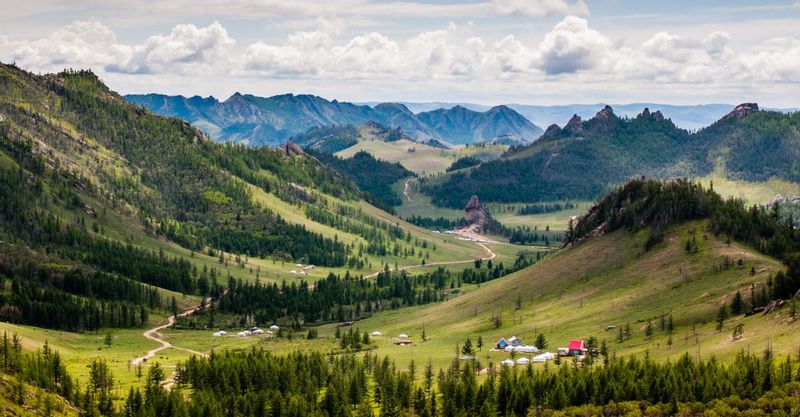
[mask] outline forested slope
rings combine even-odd
[[[285,261],[357,271],[391,262],[417,263],[428,257],[458,256],[458,251],[481,253],[465,244],[449,243],[382,213],[363,201],[367,196],[353,181],[295,149],[252,148],[208,141],[202,132],[177,119],[160,117],[126,102],[89,71],[70,71],[42,76],[31,74],[9,65],[0,65],[0,276],[9,291],[2,293],[2,320],[70,330],[85,330],[106,327],[138,327],[148,321],[149,310],[169,306],[170,301],[159,288],[186,294],[217,294],[226,274],[258,278],[263,266],[279,277]]]
[[[486,202],[524,202],[598,198],[629,179],[644,176],[664,179],[701,177],[718,170],[729,178],[748,181],[765,181],[775,179],[793,182],[800,182],[800,115],[758,110],[757,104],[745,103],[709,127],[693,133],[678,128],[660,112],[646,109],[635,118],[619,118],[608,105],[588,121],[575,116],[563,128],[553,124],[534,144],[512,149],[503,158],[433,179],[424,184],[423,191],[431,196],[437,205],[448,207],[461,207],[473,192]]]

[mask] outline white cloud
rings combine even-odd
[[[102,66],[109,62],[114,60],[114,46],[116,39],[114,32],[108,27],[96,21],[76,21],[54,32],[48,37],[31,42],[16,48],[11,55],[12,59],[28,66],[48,70],[55,67],[62,70],[64,66],[76,64],[93,67]]]
[[[168,35],[152,35],[143,44],[133,45],[118,43],[114,32],[108,27],[94,20],[74,22],[54,32],[49,36],[15,48],[11,55],[12,59],[30,67],[46,70],[58,70],[70,66],[102,68],[110,72],[134,73],[193,72],[193,67],[223,60],[225,51],[236,43],[228,36],[227,31],[217,21],[202,29],[192,25],[176,25]]]
[[[539,46],[540,61],[538,65],[548,74],[574,73],[579,70],[587,70],[595,67],[607,54],[612,45],[608,39],[598,32],[589,28],[587,20],[572,16],[568,16],[554,27],[552,31],[547,34]]]
[[[540,17],[564,15],[586,16],[590,13],[588,7],[583,0],[576,0],[573,4],[565,0],[491,0],[492,4],[501,14]]]
[[[438,30],[419,31],[401,39],[376,30],[354,35],[335,17],[315,19],[316,30],[294,31],[280,41],[258,41],[238,46],[222,24],[215,22],[205,27],[186,24],[174,26],[168,33],[149,36],[139,43],[121,43],[112,29],[96,20],[76,21],[40,39],[31,42],[0,35],[0,53],[4,59],[38,71],[55,71],[68,67],[93,68],[113,80],[142,88],[157,78],[160,86],[171,86],[167,80],[212,80],[233,90],[252,91],[268,79],[281,79],[280,86],[294,86],[294,92],[305,92],[314,85],[325,91],[339,91],[348,96],[350,86],[356,85],[366,91],[399,94],[418,89],[428,92],[434,89],[449,94],[471,87],[488,96],[517,95],[526,88],[557,93],[558,89],[600,91],[640,89],[647,99],[655,91],[685,92],[706,94],[729,89],[749,94],[757,88],[781,92],[775,85],[797,85],[800,81],[800,39],[792,37],[776,38],[749,46],[738,45],[727,32],[711,30],[689,35],[660,31],[637,45],[621,46],[590,25],[585,18],[566,16],[538,41],[511,33],[491,39],[479,35],[474,24],[450,24]],[[198,83],[186,82],[187,94],[194,94]],[[142,74],[159,74],[149,78]]]

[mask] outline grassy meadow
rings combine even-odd
[[[750,284],[762,285],[773,274],[782,268],[777,261],[736,243],[729,244],[704,232],[704,222],[695,222],[671,230],[664,242],[649,252],[643,250],[647,230],[632,235],[626,232],[618,232],[589,241],[572,250],[556,253],[530,268],[489,283],[442,303],[379,313],[353,325],[363,331],[381,331],[384,336],[374,340],[377,354],[391,356],[402,368],[414,359],[418,364],[429,360],[437,367],[444,367],[454,358],[457,347],[470,337],[474,343],[481,336],[484,346],[478,357],[485,365],[489,359],[496,363],[510,356],[504,352],[490,352],[489,347],[500,337],[516,336],[531,344],[538,333],[542,332],[550,343],[550,352],[565,346],[570,339],[586,339],[591,335],[607,341],[610,351],[617,355],[645,354],[665,360],[687,353],[707,358],[713,355],[725,361],[741,350],[759,351],[764,349],[768,340],[777,355],[797,352],[796,324],[789,322],[785,308],[769,315],[739,316],[727,320],[722,331],[716,331],[715,317],[721,303],[729,303],[734,293],[740,289],[747,300]],[[332,345],[335,326],[327,325],[320,328],[320,339],[311,341],[295,339],[290,349]],[[699,252],[688,254],[684,249],[684,244],[692,228],[698,236]],[[660,329],[660,316],[673,315],[675,331],[670,335]],[[391,339],[401,333],[409,334],[414,342],[412,346],[395,346]],[[618,329],[627,324],[631,326],[631,339],[617,342]],[[264,347],[279,352],[284,351],[285,341],[266,341]],[[733,341],[732,336],[734,325],[744,324],[743,338]],[[649,320],[656,329],[650,338],[644,334]],[[501,316],[502,326],[495,329],[492,316]],[[423,327],[428,339],[421,341]],[[726,267],[726,257],[735,263]]]

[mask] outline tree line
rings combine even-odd
[[[233,314],[243,317],[252,317],[257,324],[267,324],[282,320],[289,320],[300,325],[335,321],[339,322],[360,319],[383,310],[438,302],[446,299],[445,290],[459,288],[464,284],[477,284],[487,282],[528,266],[539,258],[531,258],[529,254],[521,253],[511,267],[489,261],[485,265],[476,261],[475,268],[468,268],[460,272],[452,272],[441,267],[432,272],[411,276],[404,271],[391,270],[388,265],[373,279],[367,279],[347,273],[343,276],[330,273],[328,277],[313,284],[304,281],[288,283],[249,283],[233,278],[229,278],[226,292],[220,292],[216,308],[218,312]]]

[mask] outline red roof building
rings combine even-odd
[[[583,340],[573,340],[569,342],[568,349],[568,354],[571,356],[578,356],[583,355],[585,351],[584,342]]]

